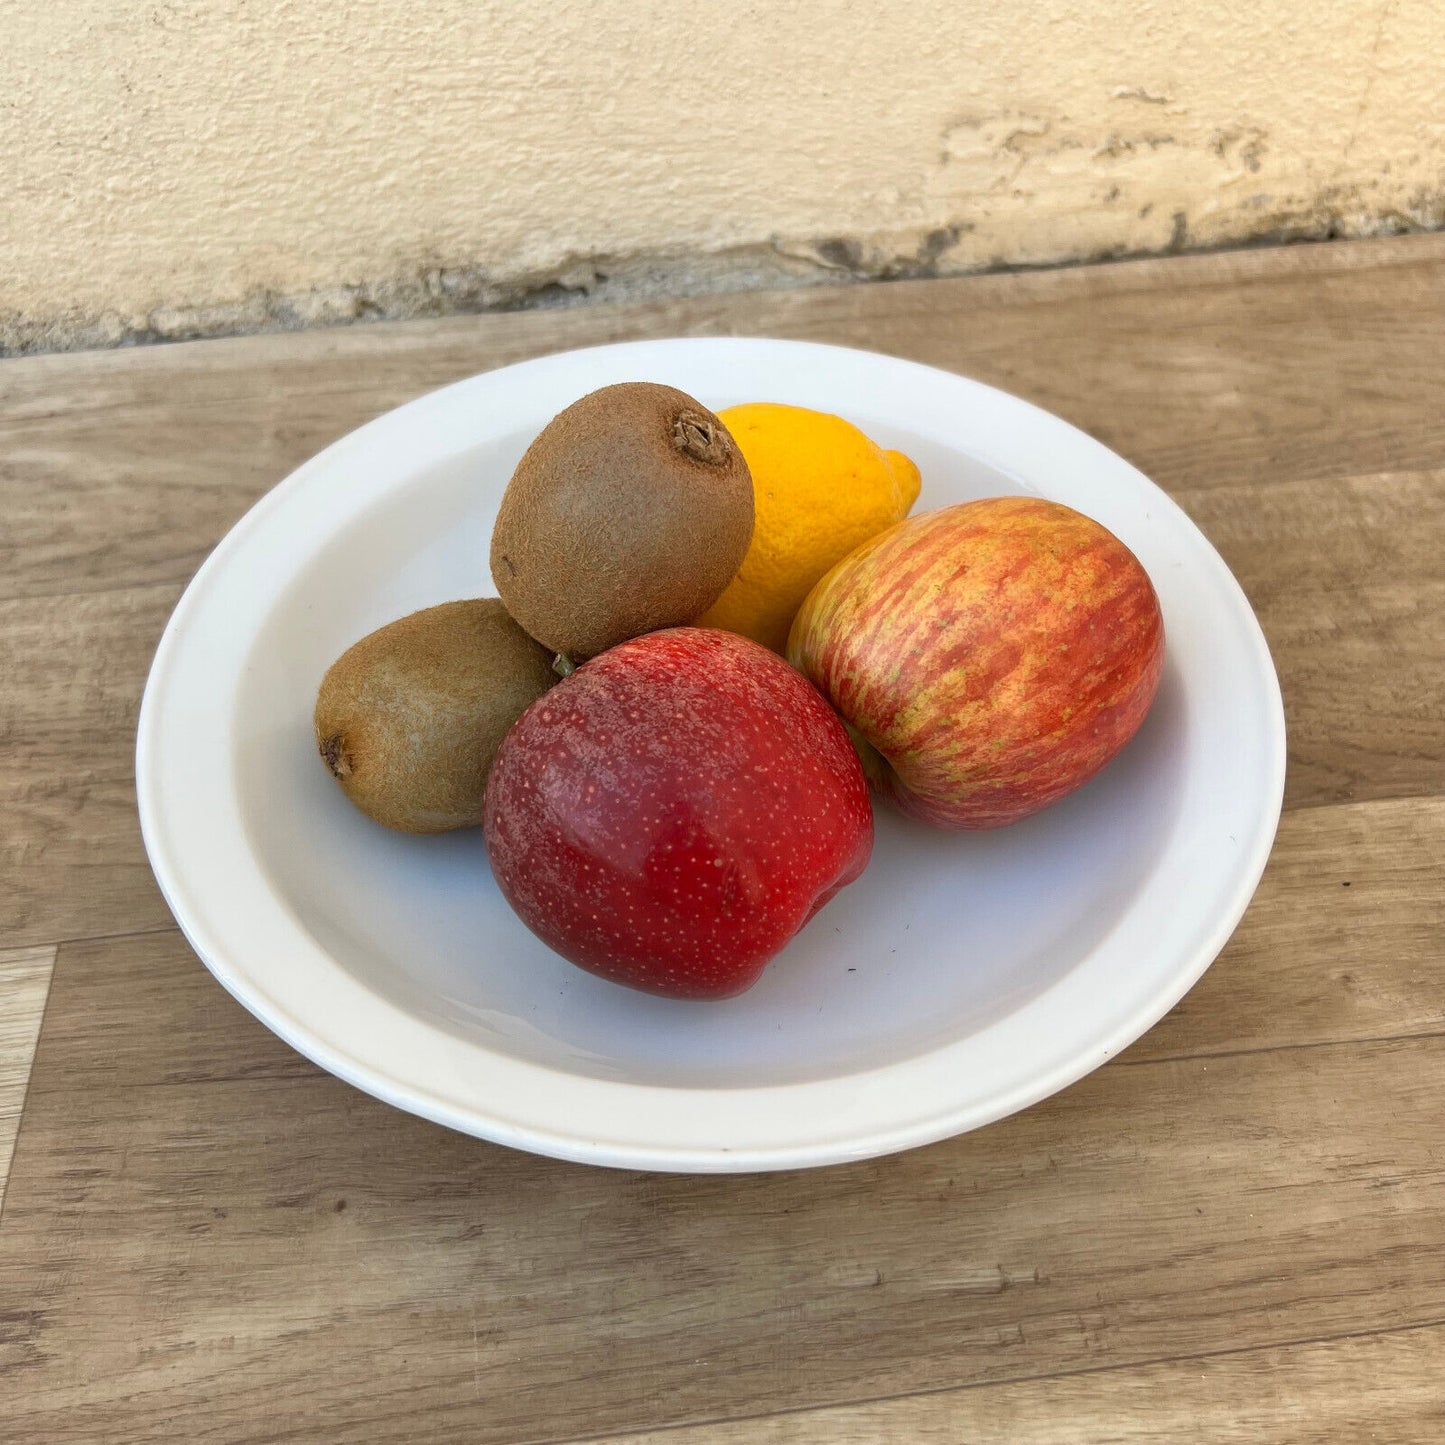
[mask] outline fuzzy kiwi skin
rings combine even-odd
[[[723,422],[693,398],[674,388],[651,383],[623,383],[596,390],[560,412],[534,440],[513,474],[502,501],[492,538],[490,558],[494,584],[510,612],[526,631],[554,652],[579,661],[640,633],[691,622],[711,605],[734,578],[752,540],[754,495],[748,466]]]
[[[486,784],[498,746],[520,714],[558,679],[550,654],[513,622],[500,599],[455,601],[414,613],[365,636],[332,664],[321,684],[313,717],[321,758],[352,802],[378,823],[408,833],[437,833],[481,824]]]

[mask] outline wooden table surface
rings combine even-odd
[[[1444,1441],[1445,1425],[1445,235],[1018,274],[459,319],[0,362],[0,1181],[19,1119],[0,1224],[0,1437],[7,1442],[458,1442],[628,1440],[656,1445],[825,1441]],[[633,336],[765,333],[862,345],[962,371],[1034,399],[1103,438],[1170,490],[1220,549],[1256,606],[1281,674],[1291,731],[1288,795],[1274,855],[1252,908],[1213,969],[1176,1010],[1118,1060],[1044,1104],[974,1134],[876,1162],[775,1176],[671,1177],[572,1166],[480,1143],[395,1111],[323,1074],[266,1032],[215,985],[176,932],[146,864],[135,819],[131,758],[138,700],[155,641],[182,588],[208,550],[251,503],[305,457],[382,410],[466,374],[549,350]]]

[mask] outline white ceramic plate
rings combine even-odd
[[[1023,401],[955,375],[871,353],[771,339],[646,341],[555,355],[474,377],[384,415],[303,465],[240,521],[197,574],[164,633],[145,692],[136,771],[144,837],[158,880],[185,935],[220,982],[271,1029],[321,1066],[388,1102],[468,1133],[541,1153],[611,1165],[689,1171],[751,1170],[825,1164],[911,1147],[991,1122],[1053,1093],[1109,1059],[1161,1017],[1208,967],[1241,916],[1264,866],[1279,815],[1284,771],[1284,720],[1274,668],[1253,613],[1223,562],[1182,511],[1132,466],[1076,429]],[[487,544],[498,499],[523,448],[555,413],[590,389],[626,379],[669,382],[714,408],[762,398],[838,412],[919,462],[925,482],[917,511],[1000,492],[1038,492],[1100,519],[1142,558],[1162,598],[1168,658],[1160,695],[1140,734],[1096,781],[1044,814],[998,833],[947,835],[880,811],[872,866],[821,913],[739,1000],[705,1004],[665,1001],[578,972],[532,937],[497,894],[479,832],[425,839],[390,834],[355,812],[318,762],[310,722],[324,669],[350,643],[386,621],[447,599],[491,594]]]

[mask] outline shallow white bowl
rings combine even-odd
[[[379,1098],[462,1131],[541,1153],[611,1165],[689,1171],[753,1170],[825,1164],[899,1150],[979,1126],[1043,1098],[1105,1062],[1160,1018],[1207,968],[1237,923],[1260,877],[1278,820],[1284,772],[1284,716],[1271,658],[1249,605],[1222,561],[1181,510],[1132,466],[1068,424],[1020,400],[952,374],[871,353],[768,339],[646,341],[555,355],[474,377],[384,415],[307,462],[241,520],[200,570],[175,611],[155,657],[140,720],[136,769],[143,831],[156,876],[185,935],[221,983],[270,1028],[320,1065]],[[816,918],[742,998],[722,1003],[676,1003],[631,992],[578,971],[540,944],[509,911],[493,883],[479,832],[425,839],[390,834],[354,811],[317,760],[310,719],[317,686],[330,661],[365,632],[419,607],[491,592],[487,542],[500,495],[523,448],[559,409],[599,385],[639,378],[677,385],[714,408],[761,398],[839,412],[919,462],[925,482],[917,511],[999,492],[1037,492],[1100,519],[1136,552],[1157,584],[1166,624],[1167,665],[1159,697],[1140,734],[1096,781],[1041,816],[1000,832],[949,836],[880,811],[872,866]]]

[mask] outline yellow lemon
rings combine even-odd
[[[751,543],[736,577],[696,624],[737,632],[783,653],[792,619],[814,584],[850,551],[905,517],[920,491],[919,469],[903,453],[881,449],[854,425],[835,415],[783,404],[749,403],[719,412],[749,465],[754,489],[754,528]]]

